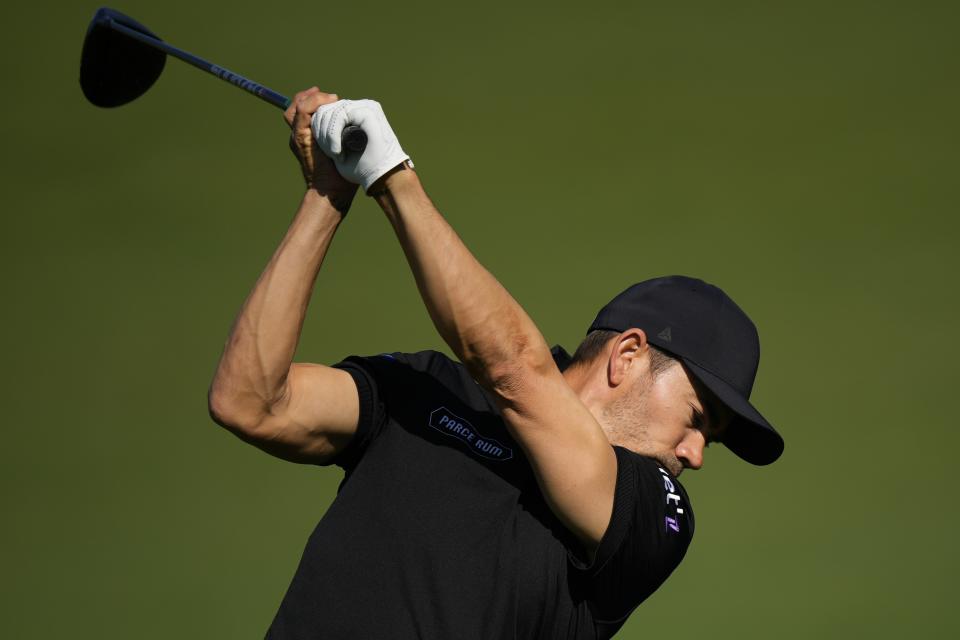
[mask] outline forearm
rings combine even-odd
[[[282,397],[286,380],[298,342],[313,286],[325,255],[342,216],[324,197],[313,190],[308,190],[285,236],[257,281],[234,322],[211,386],[209,395],[211,411],[224,421],[239,422],[253,422],[269,412],[271,406]]]
[[[385,191],[374,197],[391,222],[405,253],[430,316],[443,339],[477,379],[507,400],[520,372],[530,368],[554,366],[548,347],[535,324],[508,292],[476,259],[430,201],[413,170],[401,170],[387,176],[384,182]]]

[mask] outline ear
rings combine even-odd
[[[640,358],[648,349],[647,337],[644,331],[638,328],[632,328],[623,332],[613,340],[613,344],[608,361],[608,381],[611,386],[618,386],[625,380],[629,372],[640,362]]]

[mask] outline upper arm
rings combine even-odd
[[[508,375],[497,395],[503,409],[502,413],[515,438],[523,448],[533,468],[542,492],[554,513],[581,542],[591,555],[602,538],[611,519],[617,473],[617,461],[615,452],[598,422],[567,383],[551,359],[537,367],[518,367]]]
[[[290,368],[281,395],[267,410],[253,420],[242,421],[217,420],[240,438],[277,457],[296,462],[318,464],[327,464],[348,445],[357,428],[359,417],[359,399],[357,387],[351,375],[344,370],[313,363],[293,363]]]

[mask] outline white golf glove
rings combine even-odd
[[[314,114],[311,121],[312,132],[321,150],[333,160],[339,173],[347,180],[361,185],[366,192],[376,180],[401,163],[409,160],[409,156],[403,151],[378,102],[366,99],[358,100],[343,99],[320,107]],[[344,128],[350,125],[360,126],[367,135],[367,143],[363,152],[359,153],[342,148],[342,135]]]

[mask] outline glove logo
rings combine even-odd
[[[502,462],[512,459],[513,455],[512,449],[494,439],[483,436],[467,421],[453,413],[444,407],[440,407],[431,412],[428,425],[444,434],[456,438],[465,444],[471,452],[481,457]]]

